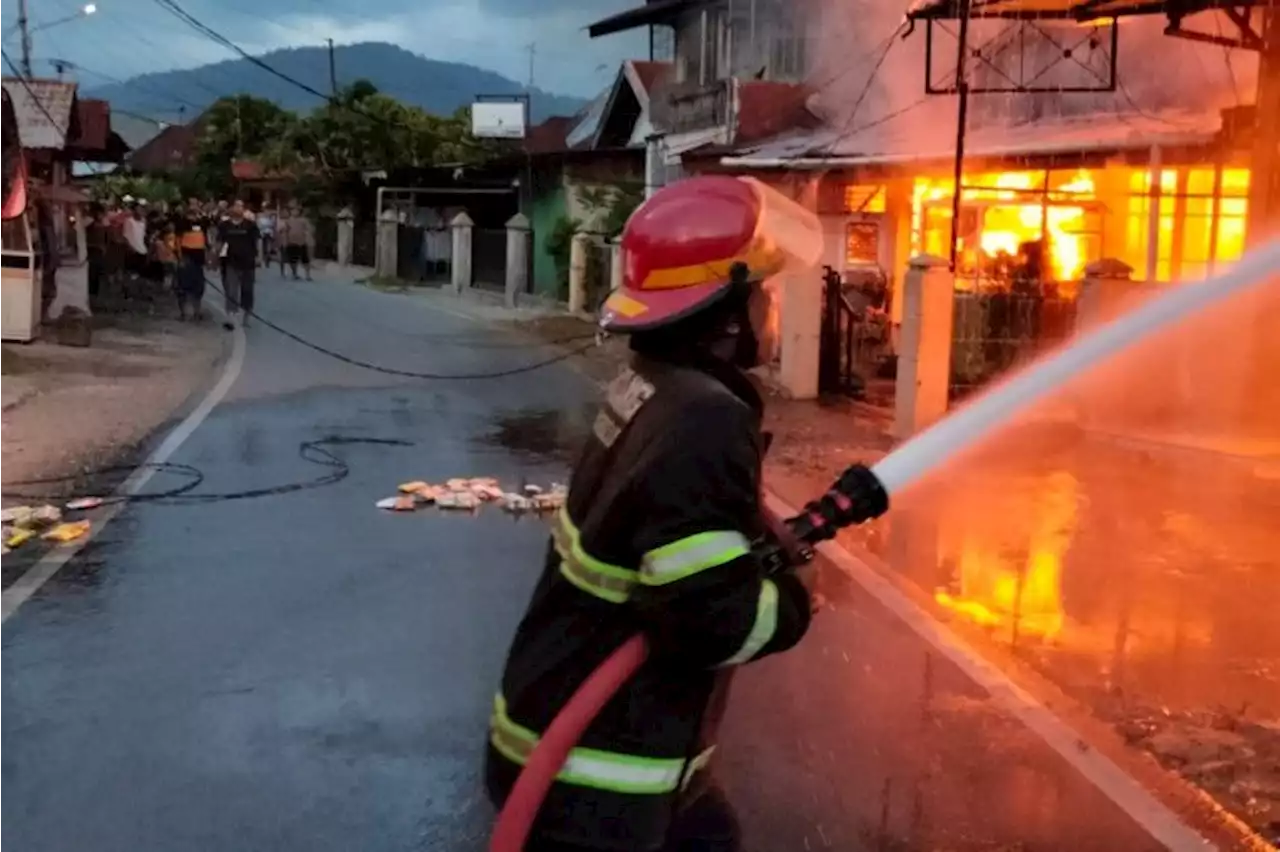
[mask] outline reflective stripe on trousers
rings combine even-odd
[[[686,777],[684,760],[675,758],[651,758],[579,747],[572,749],[556,780],[563,783],[626,794],[651,795],[673,792],[698,770],[706,765],[713,749],[709,748],[689,762],[689,771]],[[539,739],[537,733],[516,723],[508,716],[504,698],[499,694],[495,699],[490,731],[490,742],[496,750],[509,760],[521,766],[525,765]]]

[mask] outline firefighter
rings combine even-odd
[[[490,795],[501,806],[538,738],[582,681],[634,632],[647,634],[651,657],[595,719],[553,783],[526,848],[532,850],[736,850],[739,832],[731,810],[706,773],[733,668],[793,647],[811,622],[810,594],[800,577],[789,569],[766,576],[754,544],[767,535],[760,504],[763,401],[743,371],[756,365],[769,311],[765,281],[792,262],[812,265],[822,244],[814,216],[755,180],[706,175],[664,187],[635,212],[623,233],[624,283],[603,305],[601,325],[608,331],[629,334],[633,361],[612,383],[572,478],[566,504],[555,520],[541,577],[516,632],[491,718],[485,775]]]

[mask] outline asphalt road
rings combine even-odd
[[[204,494],[304,481],[329,472],[299,458],[300,443],[330,436],[407,441],[412,446],[350,445],[333,449],[350,464],[350,476],[335,484],[272,497],[181,506],[135,503],[3,625],[3,840],[7,849],[38,850],[455,850],[482,851],[493,815],[479,788],[481,744],[506,644],[538,571],[546,525],[489,511],[474,516],[383,513],[372,505],[405,479],[481,475],[544,483],[565,478],[573,437],[583,432],[596,391],[565,365],[493,381],[427,382],[379,375],[308,351],[262,326],[249,329],[247,362],[230,394],[171,459],[202,470]],[[743,671],[722,737],[720,775],[742,813],[750,850],[1147,850],[1160,846],[1037,738],[988,704],[985,693],[851,583],[798,651]],[[412,369],[474,374],[548,356],[413,296],[381,293],[336,282],[297,284],[268,275],[259,285],[259,312],[299,334],[359,358]]]

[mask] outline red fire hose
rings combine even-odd
[[[604,706],[637,671],[649,656],[649,645],[643,634],[634,635],[614,651],[579,687],[541,737],[517,779],[497,819],[489,852],[521,852],[544,800],[571,751]],[[852,465],[823,497],[807,506],[805,513],[784,521],[765,509],[762,516],[775,541],[761,553],[761,562],[767,573],[810,561],[815,555],[809,543],[831,538],[837,528],[881,515],[888,507],[888,496],[877,477],[863,465]]]
[[[648,642],[642,634],[636,634],[620,646],[585,680],[555,718],[542,736],[516,781],[499,815],[491,841],[490,852],[521,852],[534,821],[550,788],[572,749],[580,740],[589,725],[609,700],[635,673],[649,656]]]
[[[546,795],[573,748],[605,705],[637,671],[649,656],[648,642],[642,634],[636,634],[616,649],[579,687],[545,731],[517,779],[498,817],[490,845],[490,852],[521,852]],[[797,565],[812,558],[812,551],[796,540],[788,524],[766,510],[763,518],[781,544],[777,549],[777,556]],[[812,532],[813,524],[807,524],[802,529]]]

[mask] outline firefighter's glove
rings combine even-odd
[[[809,542],[818,542],[833,538],[840,528],[859,523],[878,517],[888,509],[889,497],[882,484],[872,471],[864,465],[856,464],[849,467],[822,497],[807,504],[803,513],[787,522],[798,537]]]

